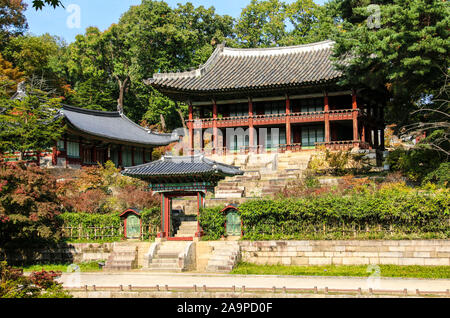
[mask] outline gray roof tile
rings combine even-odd
[[[133,167],[124,168],[123,174],[128,176],[137,177],[153,177],[176,176],[203,175],[231,176],[236,175],[241,175],[244,173],[239,168],[214,161],[206,158],[202,155],[194,155],[196,156],[173,157],[166,156],[157,161]]]
[[[219,46],[207,62],[197,70],[181,73],[154,74],[153,78],[145,82],[161,90],[172,90],[198,92],[207,92],[278,87],[294,86],[335,81],[343,74],[334,68],[330,59],[334,42],[330,41],[321,42],[298,46],[258,49],[236,49]]]
[[[80,131],[92,135],[108,139],[137,144],[157,146],[164,146],[180,139],[170,134],[160,134],[152,132],[138,125],[119,112],[108,112],[84,109],[65,105],[61,110],[62,114],[71,126]]]

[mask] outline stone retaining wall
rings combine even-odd
[[[450,266],[450,240],[422,240],[420,241],[257,241],[253,242],[249,241],[241,241],[242,261],[261,265],[268,264],[293,265],[367,265],[372,264],[381,265],[385,264],[398,265],[429,265],[436,266],[441,265]]]
[[[144,256],[148,251],[151,244],[150,242],[120,242],[115,243],[83,243],[63,244],[54,247],[38,248],[26,248],[10,249],[6,251],[8,261],[11,265],[42,264],[58,264],[81,263],[107,260],[113,248],[113,244],[124,245],[130,245],[130,247],[137,247],[138,261],[138,266],[141,267],[144,265]],[[3,255],[3,250],[0,248],[0,255]]]

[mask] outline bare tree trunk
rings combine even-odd
[[[125,90],[126,90],[128,83],[129,77],[126,77],[123,81],[121,80],[117,77],[117,79],[119,86],[119,97],[117,101],[118,102],[117,109],[120,113],[123,113],[124,99]]]

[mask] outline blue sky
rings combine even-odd
[[[140,4],[142,0],[61,0],[65,7],[54,9],[50,7],[45,8],[41,11],[37,11],[31,7],[31,0],[24,0],[30,5],[25,13],[29,26],[29,32],[35,35],[40,35],[46,33],[59,36],[69,43],[74,41],[76,35],[84,32],[85,29],[90,26],[96,26],[103,31],[113,23],[117,22],[122,14],[127,11],[130,6]],[[193,3],[196,7],[202,5],[206,7],[214,6],[219,14],[227,14],[236,18],[240,15],[242,9],[250,3],[250,0],[192,0],[188,1],[182,0],[164,0],[172,7],[176,7],[178,3],[184,3],[189,2]],[[71,4],[75,4],[79,6],[79,22],[80,27],[78,28],[75,10],[68,12]],[[323,4],[325,0],[314,0],[318,4]],[[289,3],[295,0],[284,0]]]

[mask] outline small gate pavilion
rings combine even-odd
[[[193,237],[175,238],[171,232],[171,224],[172,202],[173,198],[193,196],[197,198],[198,211],[197,214],[197,228],[196,237],[200,237],[202,233],[199,222],[199,216],[200,208],[205,207],[205,198],[208,191],[214,193],[214,189],[219,181],[228,176],[242,175],[243,171],[234,166],[224,164],[206,158],[202,155],[194,155],[196,156],[174,157],[166,156],[157,161],[133,167],[126,168],[122,173],[127,176],[139,178],[148,182],[152,191],[161,195],[161,231],[158,235],[159,238],[164,238],[170,241],[181,240],[188,241],[193,240]]]

